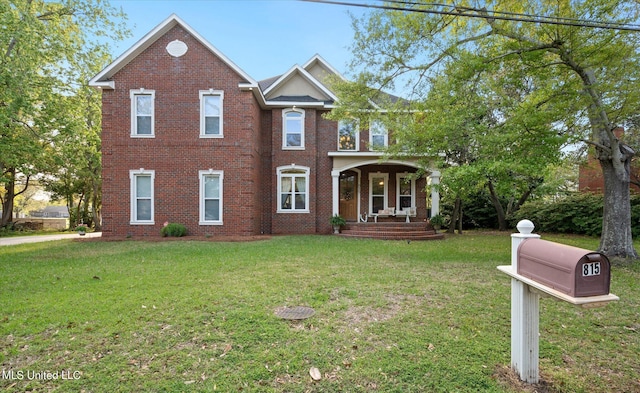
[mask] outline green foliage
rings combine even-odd
[[[185,236],[187,232],[186,228],[183,224],[177,223],[167,223],[161,230],[161,235],[164,237],[180,237]]]
[[[592,236],[600,236],[602,231],[603,196],[598,194],[582,193],[577,193],[555,200],[537,200],[526,203],[521,208],[513,217],[512,224],[513,228],[521,219],[530,219],[536,227],[536,231],[545,232],[580,234]],[[640,196],[635,196],[631,198],[632,212],[632,225],[633,237],[640,236]]]
[[[4,212],[13,211],[14,197],[23,190],[16,191],[18,173],[27,178],[42,174],[46,180],[55,179],[67,186],[61,197],[67,199],[68,206],[73,207],[77,199],[93,198],[95,211],[99,210],[99,166],[100,92],[88,90],[87,81],[109,61],[109,41],[118,40],[128,35],[128,30],[122,23],[124,15],[106,2],[99,0],[68,0],[54,1],[32,0],[1,0],[0,5],[0,106],[0,183],[3,187],[1,198]],[[0,226],[5,225],[12,217],[4,214]],[[80,187],[78,183],[92,183],[90,187]],[[52,185],[50,191],[59,192]],[[76,211],[76,216],[85,215]]]
[[[333,226],[343,226],[346,224],[346,220],[338,214],[334,214],[330,219],[330,224]]]
[[[373,11],[354,21],[355,37],[352,66],[358,84],[363,84],[373,91],[403,87],[412,105],[381,106],[386,113],[403,112],[421,115],[400,123],[409,131],[389,127],[403,146],[395,152],[423,153],[426,165],[442,165],[442,185],[461,198],[486,187],[495,208],[500,227],[506,230],[506,220],[540,185],[548,169],[545,165],[556,163],[562,142],[589,140],[611,169],[605,175],[611,183],[619,188],[627,185],[628,173],[624,166],[632,157],[632,151],[623,147],[611,130],[636,116],[640,100],[640,44],[635,31],[590,28],[577,24],[571,25],[530,23],[496,19],[493,14],[520,14],[543,15],[549,18],[606,21],[612,24],[637,24],[640,19],[640,3],[623,0],[599,0],[572,2],[525,2],[509,0],[478,2],[448,2],[438,5],[417,2],[400,6],[417,12],[384,9]],[[635,256],[629,222],[628,200],[611,202],[620,204],[621,208],[606,211],[607,234],[603,235],[603,247],[618,255]],[[367,93],[366,89],[351,86],[339,93],[340,114],[363,110],[363,98],[358,93]],[[434,8],[461,10],[450,15],[433,12]],[[613,199],[615,186],[607,189]]]
[[[486,191],[481,191],[468,195],[463,202],[463,229],[498,229],[498,224],[495,207],[491,203]],[[444,215],[451,215],[454,205],[454,201],[447,195],[440,201],[442,202],[441,209]]]
[[[430,222],[433,226],[437,228],[442,226],[443,224],[444,226],[444,218],[442,215],[438,214],[429,219]]]

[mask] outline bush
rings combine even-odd
[[[181,224],[177,223],[166,223],[161,230],[161,235],[164,237],[180,237],[185,236],[187,231],[185,226]]]
[[[582,234],[592,236],[600,236],[602,231],[603,201],[603,196],[586,193],[577,193],[555,201],[536,200],[525,203],[514,216],[511,224],[514,228],[519,220],[528,219],[534,223],[537,232],[548,232]],[[640,235],[640,196],[632,196],[631,203],[632,232],[634,237]]]
[[[484,192],[479,192],[465,198],[463,202],[463,230],[483,228],[484,229],[498,229],[498,221],[495,208],[491,202],[488,193]],[[441,202],[441,209],[440,213],[447,218],[444,222],[443,227],[450,225],[449,220],[452,216],[454,201],[444,198]]]

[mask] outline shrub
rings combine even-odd
[[[582,234],[592,236],[600,236],[602,231],[603,201],[603,196],[589,193],[576,193],[561,199],[553,201],[536,200],[525,203],[514,216],[512,224],[513,228],[521,219],[529,219],[536,225],[536,231],[563,233]],[[632,232],[634,237],[640,235],[640,196],[632,196],[631,203]]]
[[[334,214],[330,219],[330,224],[333,226],[343,226],[346,224],[346,220],[344,218],[337,214]]]
[[[161,235],[164,237],[180,237],[185,236],[187,231],[185,226],[181,224],[177,223],[166,223],[161,230]]]

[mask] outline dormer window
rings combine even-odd
[[[305,115],[304,110],[292,109],[283,111],[283,149],[304,149],[305,145],[304,125]]]
[[[372,151],[384,150],[388,145],[388,134],[386,126],[379,120],[371,120],[370,124],[369,135],[369,149]]]
[[[347,151],[359,151],[359,125],[358,120],[352,119],[350,120],[342,120],[338,122],[338,150]]]

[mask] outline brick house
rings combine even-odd
[[[301,66],[295,65],[282,75],[262,81],[256,81],[179,18],[171,15],[92,79],[90,85],[102,90],[103,236],[157,236],[165,221],[183,223],[192,235],[314,234],[330,232],[329,218],[337,212],[353,223],[367,216],[367,221],[388,220],[422,222],[439,211],[439,197],[435,188],[426,195],[427,184],[439,183],[439,173],[435,170],[417,179],[410,176],[419,168],[415,158],[384,160],[380,150],[389,140],[387,131],[378,126],[374,131],[360,130],[352,123],[326,120],[323,115],[331,110],[337,98],[325,83],[327,75],[340,74],[320,56],[315,56]]]
[[[601,167],[591,148],[587,156],[587,161],[579,166],[578,186],[579,191],[598,194],[602,194],[604,189],[604,180]],[[636,162],[632,162],[631,171],[631,180],[633,181],[630,185],[630,190],[632,194],[640,194],[640,186],[634,183],[640,181],[640,167]],[[622,138],[624,134],[624,127],[618,127],[612,131],[617,138]]]

